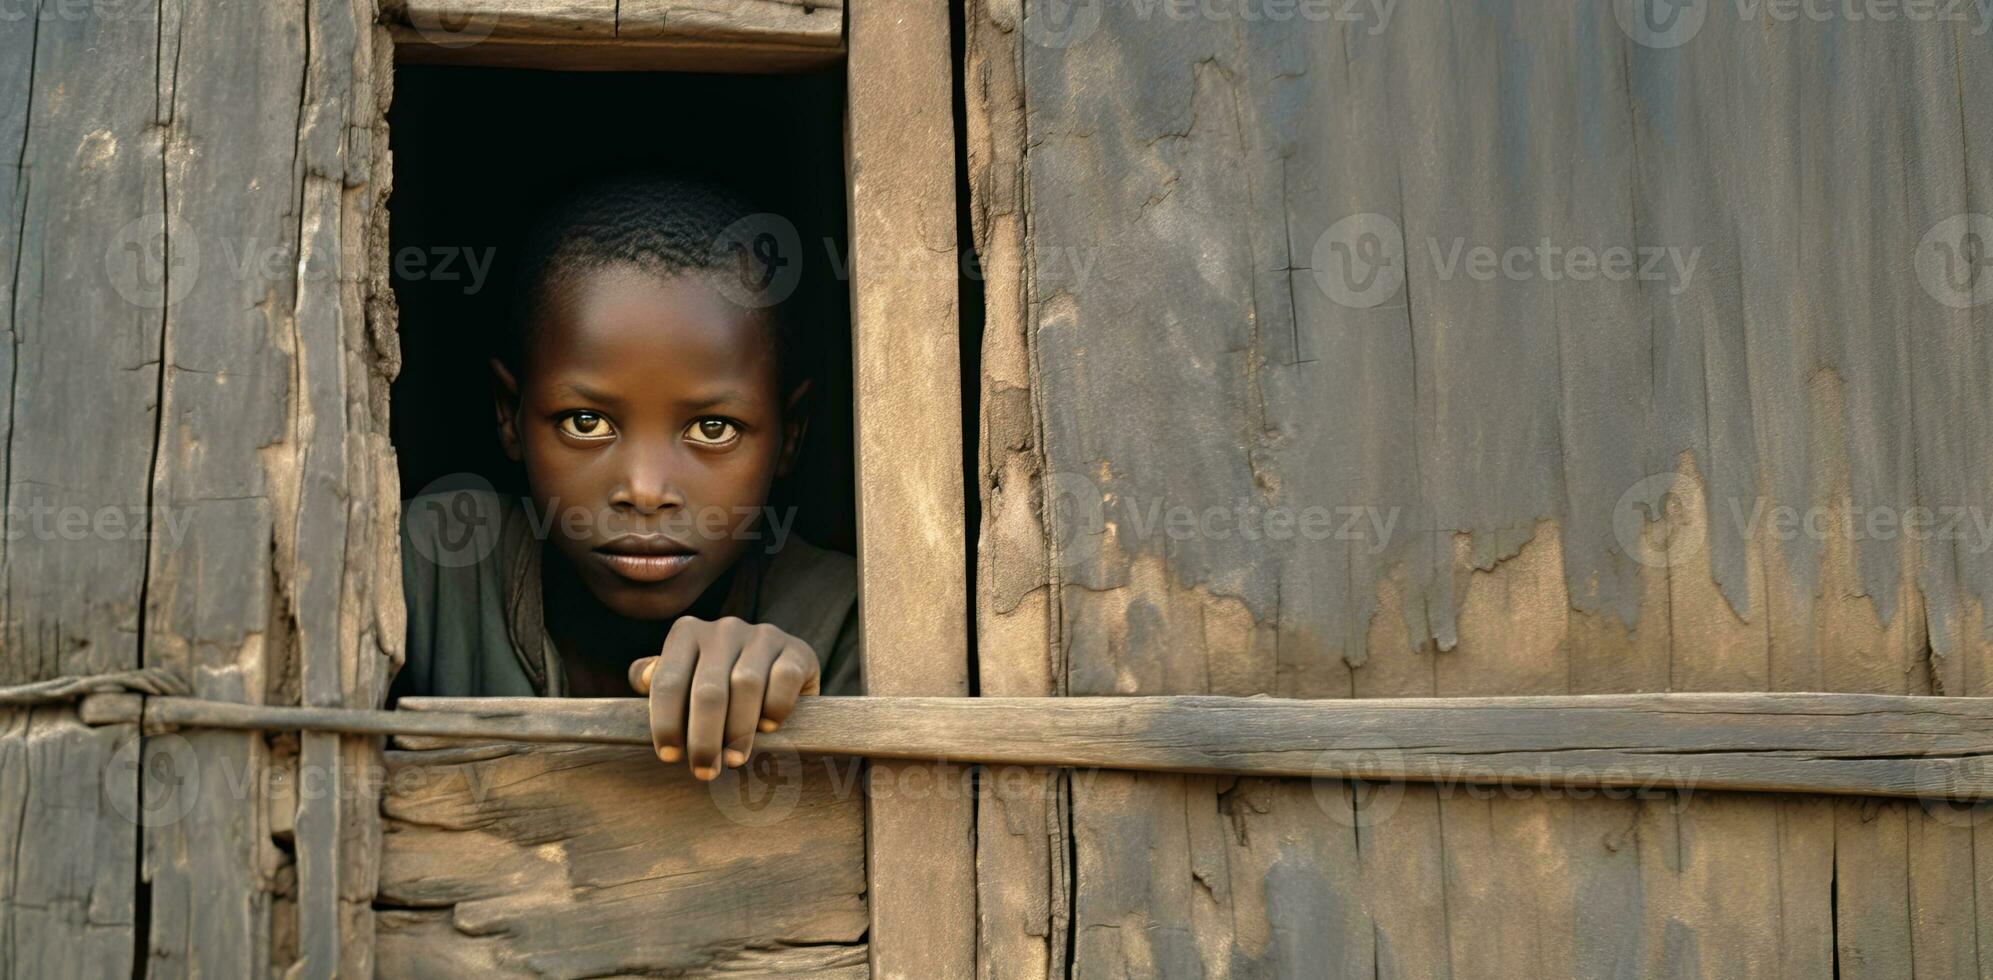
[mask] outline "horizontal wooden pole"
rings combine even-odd
[[[1993,698],[1783,693],[1779,694],[1667,694],[1435,699],[1305,700],[1205,697],[1045,698],[806,698],[779,733],[757,736],[757,748],[926,761],[1413,782],[1506,783],[1568,787],[1628,787],[1993,800]],[[178,697],[147,697],[142,708],[147,726],[277,729],[516,741],[649,745],[647,703],[640,699],[407,698],[396,711],[242,705]],[[100,694],[85,702],[84,717],[97,722],[132,721],[137,699]]]
[[[436,0],[390,0],[381,8],[394,40],[397,60],[405,63],[454,64],[568,70],[662,70],[738,72],[787,72],[816,70],[837,64],[844,57],[844,15],[839,0]]]

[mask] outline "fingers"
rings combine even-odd
[[[652,661],[646,681],[649,697],[649,710],[654,750],[663,762],[675,762],[684,757],[687,700],[699,651],[700,622],[690,617],[681,617],[673,626],[658,657]]]
[[[691,687],[686,724],[686,757],[695,777],[706,781],[717,777],[727,718],[733,669],[752,635],[750,626],[737,618],[727,617],[713,623],[701,632],[700,649]]]
[[[760,708],[759,730],[772,733],[788,718],[800,696],[817,695],[820,682],[818,661],[812,647],[790,636],[781,653],[769,670],[765,696]]]
[[[733,767],[744,764],[751,753],[753,736],[762,715],[762,707],[771,669],[782,653],[787,636],[774,627],[763,625],[751,628],[745,648],[732,667],[730,682],[730,696],[721,759],[726,766]]]
[[[652,656],[637,659],[631,663],[628,672],[628,680],[634,692],[638,694],[648,694],[650,690],[650,683],[652,676],[652,672],[660,657]]]
[[[710,622],[683,616],[673,626],[659,655],[632,662],[628,678],[634,691],[648,694],[654,751],[665,762],[686,761],[697,779],[716,779],[721,766],[744,765],[751,754],[755,731],[772,732],[788,718],[800,696],[817,694],[820,681],[816,655],[809,645],[771,625],[751,625],[733,616]]]

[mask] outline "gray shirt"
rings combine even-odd
[[[401,556],[408,629],[405,662],[393,679],[389,696],[565,696],[561,657],[544,626],[540,568],[542,546],[523,498],[472,489],[421,495],[404,502],[401,525]],[[774,555],[761,554],[761,545],[751,545],[722,613],[776,626],[810,644],[820,660],[824,695],[862,694],[855,559],[790,537]]]

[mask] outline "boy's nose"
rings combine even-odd
[[[675,479],[668,453],[634,453],[631,463],[611,498],[611,504],[629,507],[647,513],[671,507],[684,506],[684,496]]]

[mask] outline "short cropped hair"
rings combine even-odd
[[[797,261],[799,256],[777,259],[742,238],[758,224],[773,220],[740,193],[713,183],[662,176],[623,177],[592,184],[560,200],[538,220],[527,238],[508,323],[498,354],[516,370],[521,369],[538,323],[544,319],[556,285],[581,273],[624,263],[664,279],[695,273],[713,275],[725,294],[770,330],[784,395],[809,377],[810,358],[780,292],[765,290],[779,270],[771,261]]]

